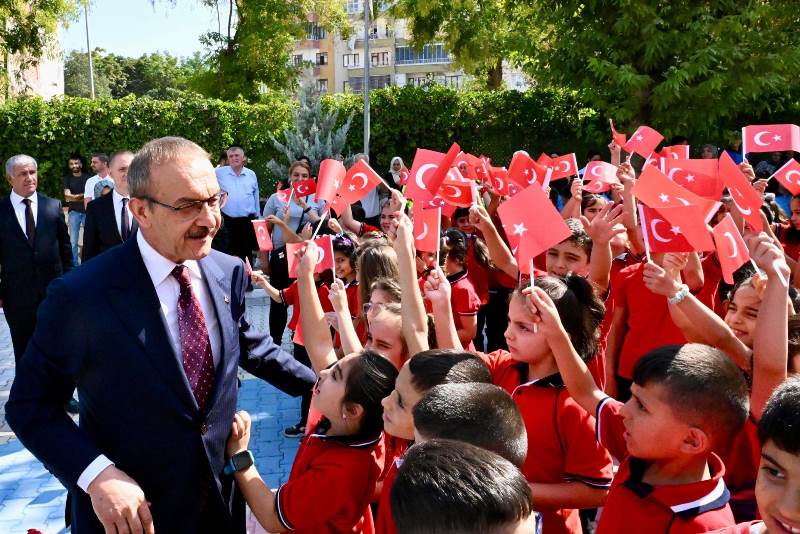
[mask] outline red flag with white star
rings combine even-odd
[[[774,124],[772,125],[750,125],[746,126],[742,129],[743,149],[743,153],[754,153],[780,151],[785,151],[789,150],[800,152],[800,127],[793,124]]]
[[[415,156],[406,192],[406,197],[415,200],[427,201],[433,198],[437,193],[449,170],[460,153],[460,146],[454,142],[446,154],[425,149],[418,149]]]
[[[527,274],[529,270],[529,261],[572,235],[571,231],[548,197],[537,184],[533,184],[499,206],[498,213],[511,248],[515,254],[520,271]]]
[[[551,171],[550,180],[553,181],[575,175],[578,175],[578,170],[577,161],[574,153],[570,153],[556,158],[552,158],[549,167]]]
[[[626,144],[627,139],[626,134],[617,132],[613,123],[613,119],[609,119],[609,122],[612,135],[612,141],[616,144],[621,148]]]
[[[336,195],[341,186],[346,174],[346,170],[342,162],[334,159],[326,159],[321,162],[320,166],[316,192],[316,200],[331,202]]]
[[[316,183],[314,179],[307,179],[305,180],[300,180],[296,181],[292,184],[292,188],[294,191],[294,195],[300,197],[305,197],[315,193],[316,191]]]
[[[359,160],[347,171],[342,180],[341,186],[339,190],[339,195],[350,204],[352,204],[360,200],[382,182],[380,176],[363,160]]]
[[[441,208],[432,208],[430,209],[422,209],[414,211],[413,232],[415,249],[419,251],[435,253],[439,251],[440,239],[441,213]]]
[[[716,201],[721,198],[724,185],[718,174],[718,159],[685,159],[663,158],[662,163],[662,171],[674,182],[704,198]]]
[[[273,250],[273,244],[267,228],[267,222],[264,220],[253,220],[252,223],[253,224],[259,250],[260,251],[265,252]]]
[[[508,180],[512,181],[523,188],[538,182],[539,184],[544,185],[548,180],[549,169],[545,166],[539,164],[535,161],[525,152],[518,151],[513,156],[508,169]]]
[[[587,165],[584,171],[583,179],[589,183],[584,183],[583,190],[592,193],[599,193],[607,191],[615,184],[621,184],[616,174],[618,169],[615,165],[601,161],[590,161]]]
[[[730,285],[734,283],[733,273],[750,260],[749,252],[743,239],[730,214],[726,214],[724,218],[713,228],[713,236],[720,265],[723,275],[723,280]]]
[[[693,205],[700,206],[704,215],[704,221],[708,222],[720,207],[720,203],[701,197],[672,181],[663,173],[655,167],[646,166],[633,188],[632,193],[644,204],[655,209]]]
[[[334,256],[331,235],[326,235],[315,238],[314,243],[319,247],[317,263],[314,269],[314,273],[320,273],[328,269],[334,269]],[[306,245],[304,241],[300,243],[286,243],[286,252],[289,275],[290,278],[297,278],[295,252],[299,249]]]
[[[772,175],[770,179],[774,178],[784,187],[791,192],[793,196],[800,194],[800,164],[794,159],[789,159],[789,161],[785,164]]]
[[[738,209],[749,226],[757,232],[762,231],[763,227],[760,208],[762,204],[762,199],[760,194],[754,189],[749,181],[738,166],[731,158],[727,152],[723,152],[719,160],[719,174],[724,184],[728,189],[735,205]]]
[[[648,126],[643,125],[638,128],[623,147],[623,150],[629,153],[636,153],[645,158],[649,157],[655,150],[659,143],[663,140],[663,136],[659,132]]]
[[[642,233],[647,249],[651,253],[682,252],[691,252],[699,249],[689,241],[684,233],[686,229],[684,225],[672,223],[663,213],[667,213],[674,218],[675,214],[669,212],[673,210],[692,209],[697,210],[697,206],[683,206],[656,210],[644,205],[640,205],[640,214]],[[706,231],[707,238],[711,240],[710,234]],[[711,249],[714,249],[712,240]],[[696,211],[698,217],[700,212]]]

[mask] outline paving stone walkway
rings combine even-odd
[[[29,529],[36,529],[45,534],[57,534],[69,532],[64,525],[64,508],[67,491],[17,440],[5,420],[5,406],[14,376],[14,360],[9,331],[4,316],[0,315],[0,400],[0,534],[27,533]],[[251,413],[253,420],[251,447],[259,470],[268,485],[273,488],[287,480],[299,443],[297,438],[284,438],[282,429],[296,423],[299,418],[299,399],[289,397],[265,382],[240,370],[242,385],[239,395],[239,407]],[[247,296],[247,318],[257,328],[267,331],[269,303],[262,290],[257,290]],[[257,525],[252,517],[248,517],[248,532],[255,533],[264,532]],[[283,340],[284,347],[291,351],[291,341],[288,335]]]

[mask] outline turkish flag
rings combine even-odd
[[[549,166],[551,170],[550,180],[553,181],[574,175],[578,175],[578,168],[576,158],[574,153],[571,153],[551,159],[551,163]]]
[[[413,227],[414,243],[416,250],[426,252],[435,253],[439,251],[440,242],[441,208],[432,208],[428,209],[415,210],[414,215]]]
[[[613,119],[609,119],[609,122],[612,135],[612,141],[620,147],[623,147],[626,143],[626,134],[617,132],[614,126]]]
[[[639,211],[642,234],[647,250],[651,253],[682,252],[690,252],[696,249],[682,234],[682,230],[679,225],[675,225],[671,223],[658,211],[645,205],[639,205]]]
[[[319,254],[316,266],[313,273],[320,273],[328,269],[334,269],[334,256],[331,235],[326,235],[315,238],[314,242],[319,248],[318,252]],[[286,243],[286,251],[287,261],[290,278],[297,278],[295,252],[305,246],[305,242],[300,243]]]
[[[316,189],[316,183],[314,179],[309,179],[305,180],[298,180],[292,184],[292,189],[294,190],[294,194],[299,197],[305,197],[315,193]]]
[[[522,151],[518,151],[513,156],[508,169],[508,180],[512,181],[523,188],[537,182],[543,185],[549,181],[548,176],[550,170],[545,166],[539,164],[535,161],[526,153]]]
[[[474,181],[464,178],[456,166],[450,169],[450,170],[437,195],[450,204],[460,207],[468,207],[476,203],[476,185]]]
[[[530,261],[534,258],[572,235],[571,231],[557,210],[538,184],[533,184],[499,206],[498,213],[507,238],[512,249],[516,256],[518,265],[521,272],[528,274]]]
[[[665,207],[655,210],[661,215],[674,227],[670,230],[674,233],[675,229],[690,243],[695,251],[710,251],[715,249],[714,243],[705,220],[705,215],[700,206],[692,205],[688,206]]]
[[[248,257],[246,255],[245,260],[245,268],[246,274],[249,278],[252,274],[253,272],[251,264]]]
[[[647,166],[642,173],[631,191],[641,202],[650,207],[656,209],[667,207],[676,207],[691,205],[696,205],[701,207],[704,214],[704,221],[708,222],[720,207],[720,203],[701,197],[672,181],[658,169],[652,166]]]
[[[288,203],[292,194],[293,190],[291,187],[286,189],[278,189],[276,192],[277,197],[281,202]]]
[[[511,191],[509,190],[509,186],[512,182],[508,181],[508,172],[506,168],[500,167],[489,166],[489,174],[490,178],[489,183],[491,187],[498,196],[507,196],[511,195]]]
[[[718,174],[718,159],[683,159],[663,158],[662,163],[662,170],[670,179],[689,190],[704,198],[716,201],[720,199],[723,193],[724,185]]]
[[[663,136],[654,129],[647,126],[640,126],[622,148],[629,153],[636,153],[645,158],[649,157],[654,151],[658,145],[663,140]]]
[[[408,168],[404,165],[401,169],[400,174],[400,181],[399,186],[403,186],[407,184],[410,174],[410,172]]]
[[[598,161],[592,161],[587,164],[584,173],[583,179],[591,181],[583,186],[583,190],[593,193],[601,193],[609,190],[613,184],[621,184],[616,175],[617,169],[615,165],[606,162]]]
[[[344,212],[349,204],[345,199],[338,195],[337,194],[334,198],[326,207],[327,210],[333,210],[339,217]]]
[[[671,146],[663,147],[659,154],[662,158],[685,159],[690,159],[690,145],[673,145]],[[698,160],[701,161],[710,161],[708,160]]]
[[[553,159],[548,155],[544,153],[541,153],[539,157],[538,157],[536,161],[541,165],[548,167],[552,166],[553,162]]]
[[[793,151],[800,151],[800,127],[793,124],[775,124],[771,125],[750,125],[746,126],[742,129],[743,149],[743,153],[754,153],[792,150]]]
[[[267,222],[264,220],[254,220],[252,221],[256,237],[259,250],[263,252],[271,251],[273,248],[273,244],[267,228]]]
[[[749,252],[743,239],[730,214],[726,214],[724,218],[713,228],[713,236],[716,247],[717,254],[723,275],[723,280],[730,285],[734,283],[733,273],[737,270],[744,264],[750,260]]]
[[[428,186],[437,170],[444,158],[446,154],[426,149],[417,149],[410,173],[409,179],[405,193],[406,197],[415,200],[425,201],[429,200],[434,196],[428,188]],[[434,190],[438,190],[439,183]]]
[[[451,217],[457,207],[449,203],[439,196],[436,196],[427,201],[419,201],[415,202],[415,205],[424,210],[435,209],[441,209],[444,216]]]
[[[360,200],[382,182],[381,177],[363,160],[359,160],[347,171],[342,180],[342,186],[338,194],[347,202],[351,204]]]
[[[770,178],[775,178],[784,187],[791,192],[793,196],[800,194],[800,164],[795,159],[791,159],[774,173]]]
[[[336,195],[345,177],[346,170],[342,162],[334,159],[326,159],[321,162],[317,181],[316,198],[319,201],[323,201],[331,202]]]
[[[762,232],[763,226],[760,208],[762,204],[762,200],[761,196],[753,187],[737,165],[730,157],[727,152],[723,152],[719,160],[719,174],[724,184],[728,189],[731,195],[733,201],[747,223],[757,232]]]

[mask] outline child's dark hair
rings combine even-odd
[[[364,409],[360,430],[358,435],[369,438],[377,436],[383,429],[383,410],[381,401],[393,391],[395,382],[398,372],[393,364],[376,352],[364,349],[358,357],[354,358],[347,376],[343,401],[358,404]]]
[[[590,259],[592,253],[593,245],[592,239],[585,230],[580,220],[572,218],[570,219],[566,219],[565,222],[573,234],[562,242],[570,243],[582,249]]]
[[[355,252],[358,244],[357,240],[353,234],[345,232],[345,233],[333,235],[332,244],[334,252],[339,252],[348,257],[352,269],[355,270],[356,266],[356,261]]]
[[[743,425],[749,412],[749,392],[743,373],[723,352],[713,347],[695,343],[682,345],[669,345],[652,350],[639,360],[634,369],[633,382],[637,385],[659,384],[665,389],[667,398],[662,400],[671,406],[677,417],[685,422],[709,431],[714,445],[720,445],[733,438]]]
[[[528,451],[527,432],[518,406],[506,391],[490,383],[453,383],[434,386],[413,408],[414,428],[426,439],[442,438],[463,441],[486,449],[498,454],[518,467],[523,465]]]
[[[788,319],[788,333],[787,337],[788,349],[788,366],[787,371],[790,373],[798,373],[800,370],[793,367],[793,360],[800,352],[800,314],[793,314]]]
[[[377,279],[376,279],[368,289],[368,295],[371,296],[372,292],[376,290],[381,290],[388,294],[391,298],[393,302],[401,302],[401,289],[399,284],[396,279],[382,277]]]
[[[767,441],[771,441],[776,447],[792,455],[800,455],[800,376],[795,375],[789,377],[775,389],[767,402],[758,425],[758,437],[762,447]]]
[[[792,244],[800,243],[800,232],[791,221],[791,211],[786,215],[789,220],[788,228],[779,225],[776,229],[776,235],[781,242]],[[796,195],[791,198],[790,203],[796,201],[800,202],[800,195]]]
[[[582,194],[581,207],[581,214],[583,214],[587,208],[594,206],[598,202],[608,203],[608,200],[604,197],[600,195],[592,193],[585,192]]]
[[[451,227],[443,232],[442,249],[439,254],[464,266],[468,259],[469,246],[472,246],[475,260],[479,265],[485,269],[491,267],[491,261],[489,256],[488,247],[482,239],[474,235],[469,237],[463,232],[457,228]]]
[[[362,239],[361,245],[357,248],[356,257],[356,268],[359,284],[359,296],[362,303],[368,302],[371,283],[379,278],[399,279],[399,269],[397,265],[396,253],[386,240],[367,240],[366,242]]]
[[[454,225],[459,218],[465,217],[469,217],[470,213],[470,209],[465,207],[456,207],[451,217],[451,223]]]
[[[599,328],[605,313],[604,303],[599,299],[590,283],[584,277],[573,275],[562,279],[550,276],[538,277],[534,281],[535,286],[543,290],[554,302],[561,322],[569,336],[576,351],[584,361],[590,360],[597,352],[599,340]],[[521,289],[516,289],[513,295],[523,297]]]
[[[533,512],[531,490],[526,480],[513,464],[496,454],[471,444],[450,440],[434,440],[412,446],[407,452],[391,491],[391,511],[397,530],[405,534],[480,534],[500,531],[529,518]]]
[[[408,362],[412,385],[417,392],[426,392],[438,384],[453,383],[479,382],[492,383],[492,378],[489,368],[480,358],[469,352],[452,349],[435,349],[421,352],[414,355]]]

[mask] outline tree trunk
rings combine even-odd
[[[503,76],[502,59],[498,59],[494,66],[490,67],[487,74],[487,89],[494,91],[500,89],[502,85],[503,80]]]

